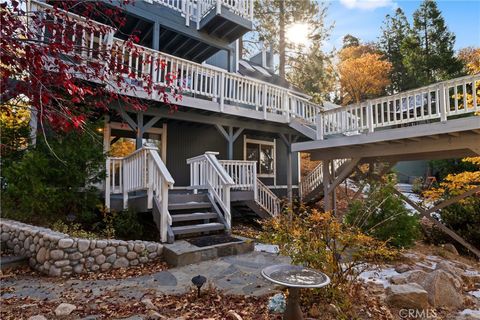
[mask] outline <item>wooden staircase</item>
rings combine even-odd
[[[169,203],[168,207],[170,214],[172,223],[170,227],[169,237],[170,243],[174,238],[189,237],[196,235],[202,235],[207,233],[222,232],[226,231],[226,224],[222,215],[217,212],[216,204],[212,203],[207,193],[200,193],[196,194],[192,193],[171,193],[169,196]]]

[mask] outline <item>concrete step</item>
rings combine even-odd
[[[212,203],[208,202],[197,202],[191,201],[193,202],[175,203],[169,203],[168,209],[171,210],[188,210],[193,209],[210,208]]]
[[[172,230],[175,235],[189,234],[196,233],[215,231],[224,230],[225,226],[221,223],[207,223],[205,224],[190,225],[184,226],[180,226],[172,227]]]
[[[217,218],[217,214],[213,212],[193,212],[195,213],[181,214],[172,214],[172,222],[182,222],[189,221],[202,220],[213,219]]]

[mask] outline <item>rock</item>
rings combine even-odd
[[[403,273],[411,270],[412,269],[409,265],[405,264],[400,264],[395,267],[395,271],[399,273]]]
[[[151,243],[150,243],[146,246],[146,250],[150,253],[155,252],[157,249],[157,244]]]
[[[141,243],[135,243],[134,246],[134,251],[138,253],[142,253],[145,249],[145,244]]]
[[[102,248],[100,249],[106,248],[108,244],[107,241],[103,240],[97,240],[96,243],[96,247],[98,248]]]
[[[407,278],[407,282],[410,283],[416,283],[422,285],[422,284],[427,276],[429,274],[428,273],[422,270],[412,270],[405,273],[404,274]]]
[[[131,266],[137,266],[139,264],[139,260],[137,259],[133,259],[135,260],[131,260],[130,263]]]
[[[157,257],[157,253],[155,252],[151,253],[149,253],[148,256],[149,259],[155,259]]]
[[[47,320],[47,318],[45,316],[41,315],[35,315],[30,317],[29,316],[28,320]]]
[[[390,282],[393,284],[404,284],[408,283],[408,281],[407,277],[401,274],[399,275],[395,275],[390,278]]]
[[[161,315],[157,312],[153,310],[149,310],[147,314],[147,319],[155,320],[158,319],[165,319],[167,318]]]
[[[140,257],[139,260],[139,262],[143,264],[143,263],[147,263],[148,262],[148,258],[146,257]]]
[[[49,269],[49,275],[52,276],[57,277],[61,275],[61,269],[54,266],[51,266]]]
[[[456,267],[451,263],[447,261],[442,261],[438,263],[437,264],[435,270],[442,270],[448,273],[454,277],[462,284],[462,276],[464,272],[461,268]]]
[[[55,261],[55,263],[54,263],[56,267],[61,267],[59,268],[67,266],[71,263],[70,262],[69,260],[57,260],[59,261]]]
[[[425,280],[422,285],[424,289],[428,292],[428,300],[432,306],[437,307],[457,308],[463,305],[463,297],[460,291],[461,287],[458,282],[453,276],[446,272],[442,270],[435,270],[427,276]]]
[[[45,261],[47,250],[45,247],[41,247],[37,253],[36,258],[37,262],[41,264],[43,264]]]
[[[133,252],[128,252],[126,256],[127,258],[127,259],[131,260],[136,259],[138,255],[137,253],[132,251]]]
[[[106,261],[106,257],[102,254],[99,255],[95,257],[95,262],[100,265],[104,263]]]
[[[82,273],[84,270],[84,268],[82,264],[78,264],[73,267],[73,272],[76,273]]]
[[[448,243],[443,246],[445,250],[450,252],[456,255],[460,255],[459,254],[456,248],[453,244],[449,243]]]
[[[117,257],[117,256],[115,253],[110,255],[106,258],[106,262],[112,264],[114,263]]]
[[[67,316],[71,314],[77,307],[74,305],[67,303],[61,303],[55,310],[55,315],[60,317],[63,316]]]
[[[69,254],[69,259],[72,260],[77,260],[81,259],[83,255],[79,252],[76,252]]]
[[[101,270],[104,271],[105,271],[111,268],[111,263],[103,263],[101,266]]]
[[[103,251],[106,256],[107,254],[107,256],[112,254],[116,252],[116,248],[112,246],[108,246],[110,247],[106,247]]]
[[[118,246],[116,250],[117,255],[121,256],[125,256],[127,254],[128,250],[126,246]]]
[[[65,238],[67,239],[60,239],[58,242],[58,247],[62,249],[69,248],[73,245],[74,241],[74,240],[70,238]]]
[[[78,248],[79,252],[84,252],[88,250],[90,246],[90,241],[86,239],[79,239],[78,242]]]
[[[142,299],[141,301],[145,306],[147,309],[152,310],[158,310],[158,308],[152,303],[151,299],[145,298],[146,299]]]
[[[423,310],[427,309],[429,307],[428,298],[428,293],[419,285],[415,283],[406,283],[408,284],[394,285],[387,287],[386,292],[386,301],[390,306],[400,308],[407,308]]]
[[[129,260],[124,257],[120,257],[114,262],[113,267],[114,268],[125,268],[129,266]]]
[[[51,250],[49,254],[51,259],[55,260],[59,260],[63,259],[64,255],[64,252],[61,250]]]
[[[93,257],[97,256],[103,252],[103,250],[99,248],[95,249],[91,251],[91,256]]]

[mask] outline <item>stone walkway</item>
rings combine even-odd
[[[79,295],[87,289],[94,296],[99,296],[108,291],[113,291],[126,298],[139,299],[147,293],[154,291],[158,294],[182,294],[192,289],[191,278],[199,274],[205,276],[212,286],[229,294],[252,295],[258,296],[270,293],[277,289],[274,285],[264,280],[260,273],[262,268],[274,264],[289,262],[288,258],[274,254],[259,252],[254,252],[242,255],[225,257],[210,261],[206,261],[198,264],[174,268],[149,275],[126,279],[112,280],[68,280],[60,281],[54,278],[42,277],[20,276],[3,280],[2,286],[14,288],[14,292],[1,294],[3,299],[12,296],[52,300],[61,298],[65,292],[75,292]]]

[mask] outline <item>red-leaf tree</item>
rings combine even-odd
[[[124,15],[120,14],[125,1],[118,6],[86,1],[52,1],[52,5],[31,2],[13,0],[0,5],[1,16],[0,21],[1,28],[0,47],[1,58],[0,67],[1,82],[0,87],[0,98],[3,105],[19,101],[13,97],[22,96],[36,112],[42,126],[47,121],[55,130],[69,130],[73,128],[82,128],[87,118],[105,112],[114,105],[123,105],[141,111],[147,107],[144,99],[152,96],[170,106],[181,98],[181,87],[175,74],[164,72],[166,62],[158,58],[152,52],[135,45],[139,38],[135,33],[127,35],[126,40],[113,39],[113,35],[117,30],[113,26],[120,27],[125,24]],[[163,76],[162,85],[155,85],[151,75]],[[108,21],[108,25],[97,22],[101,17],[101,21]],[[72,10],[81,15],[72,14]]]

